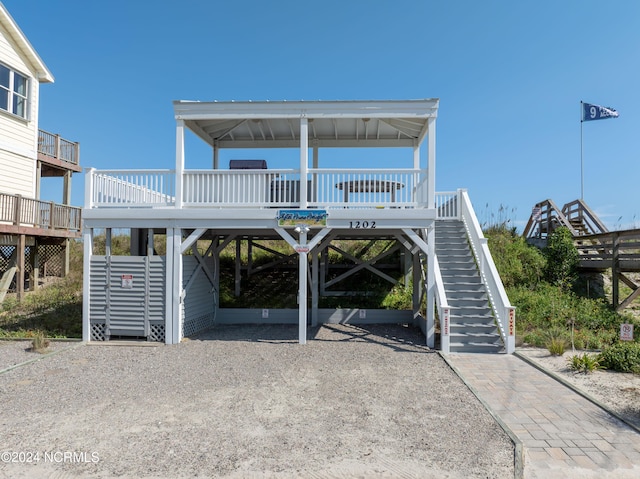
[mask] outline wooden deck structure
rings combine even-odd
[[[612,284],[612,305],[619,311],[624,309],[640,296],[640,285],[636,284],[626,273],[640,273],[640,229],[609,231],[593,211],[581,199],[565,204],[561,210],[552,200],[548,199],[535,205],[531,216],[523,233],[529,242],[542,247],[546,245],[547,238],[557,227],[565,226],[572,232],[575,244],[580,256],[580,271],[601,273],[611,270]],[[620,281],[633,291],[624,299],[620,300]]]
[[[0,193],[0,265],[4,266],[0,271],[0,301],[1,303],[13,282],[19,300],[23,297],[27,270],[30,271],[30,288],[34,289],[37,285],[40,272],[40,247],[61,249],[63,257],[60,275],[67,275],[69,266],[68,249],[68,240],[81,237],[81,208],[70,206],[71,177],[73,173],[81,171],[79,164],[79,144],[64,139],[43,130],[39,130],[36,188],[39,192],[41,177],[64,177],[64,196],[66,205],[58,203],[4,193]]]

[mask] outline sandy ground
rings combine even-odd
[[[513,478],[513,443],[439,355],[422,345],[424,338],[419,330],[397,326],[334,326],[311,330],[308,345],[297,345],[297,328],[280,326],[216,328],[206,335],[174,346],[137,346],[81,345],[0,374],[1,434],[0,477],[13,478],[132,477],[323,478]],[[0,370],[36,354],[26,352],[24,343],[0,343]]]
[[[562,356],[552,356],[546,349],[536,348],[518,348],[517,351],[576,387],[601,403],[610,410],[618,414],[627,421],[640,428],[640,375],[602,370],[598,370],[588,374],[571,371],[568,367],[568,360],[575,354],[596,354],[596,352],[583,351],[567,352]]]

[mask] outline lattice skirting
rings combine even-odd
[[[106,323],[91,323],[91,335],[90,339],[93,341],[105,341],[108,339],[106,333]],[[150,332],[148,338],[149,341],[164,342],[165,340],[165,324],[150,324]]]
[[[183,336],[186,337],[192,336],[200,332],[209,328],[213,325],[213,314],[207,314],[195,318],[191,318],[184,321],[183,326]]]
[[[151,323],[150,326],[150,333],[148,337],[148,341],[165,342],[165,324],[155,324]]]
[[[106,324],[102,323],[91,323],[91,334],[90,339],[93,341],[106,341]]]
[[[39,255],[38,267],[42,276],[62,277],[64,260],[64,245],[41,245],[37,247]],[[9,245],[0,245],[0,276],[13,265],[12,258],[17,247]],[[33,271],[34,256],[36,252],[36,247],[28,245],[25,249],[25,272],[28,277]],[[13,284],[11,289],[15,288],[15,284]]]

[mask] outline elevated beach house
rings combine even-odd
[[[84,211],[84,339],[90,341],[126,337],[140,337],[172,344],[214,325],[237,323],[289,323],[297,325],[300,344],[308,341],[308,327],[328,323],[396,322],[418,326],[424,331],[427,345],[434,347],[438,328],[441,348],[446,351],[514,351],[514,311],[505,294],[466,191],[436,192],[436,139],[437,99],[398,101],[362,101],[174,102],[176,129],[175,168],[160,170],[87,170]],[[319,307],[321,298],[329,292],[327,252],[337,240],[392,241],[403,263],[404,287],[412,287],[413,309],[403,310]],[[291,284],[298,306],[292,309],[233,309],[220,307],[220,251],[231,246],[267,238],[283,240],[297,260],[297,284]],[[131,255],[114,255],[110,244],[114,232],[125,229],[131,233]],[[394,283],[373,261],[355,261],[352,270],[366,269]],[[204,142],[211,153],[187,155],[186,138]],[[368,159],[383,153],[382,168],[372,168]],[[236,271],[241,271],[240,250],[237,246]],[[272,159],[284,158],[286,169]]]
[[[79,145],[40,129],[38,123],[39,89],[41,83],[52,83],[54,78],[4,6],[0,2],[0,303],[10,290],[22,298],[26,287],[36,288],[42,275],[64,276],[67,272],[69,261],[69,240],[80,237],[80,209],[70,206],[72,173],[81,171],[79,164]],[[60,195],[61,203],[40,200],[43,178],[62,178]]]

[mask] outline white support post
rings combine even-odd
[[[435,277],[435,224],[432,223],[427,230],[427,245],[428,249],[427,262],[427,277],[426,324],[426,334],[427,346],[434,349],[435,343],[435,294],[436,290]]]
[[[177,120],[176,133],[176,183],[175,187],[176,191],[176,195],[175,204],[176,208],[181,208],[183,201],[183,174],[185,162],[184,153],[185,155],[184,144],[184,120]]]
[[[168,338],[169,344],[178,344],[182,338],[182,256],[181,252],[182,232],[180,228],[174,228],[172,236],[172,283],[166,294],[171,294],[172,308],[171,322],[172,334]],[[165,331],[166,338],[168,336]]]
[[[311,273],[312,281],[311,290],[312,298],[311,303],[312,307],[311,312],[311,323],[312,327],[316,327],[318,324],[319,292],[318,285],[319,274],[318,270],[319,262],[319,253],[318,249],[314,249],[311,253],[312,257],[312,268]]]
[[[83,292],[83,313],[82,317],[83,327],[83,341],[87,342],[91,340],[90,307],[90,267],[92,254],[93,228],[85,228],[83,232]]]
[[[436,174],[436,147],[435,143],[436,139],[435,137],[436,133],[436,119],[432,117],[428,119],[428,173],[427,208],[431,209],[435,208]]]
[[[413,264],[412,271],[413,291],[412,296],[413,322],[414,326],[419,326],[420,324],[421,301],[422,295],[422,280],[420,256],[420,250],[413,252],[406,252],[411,255]]]
[[[306,344],[307,338],[307,287],[308,279],[307,234],[309,230],[307,225],[302,224],[296,227],[295,231],[299,233],[299,245],[296,249],[299,255],[299,291],[298,295],[299,299],[299,344]]]
[[[84,207],[88,209],[93,207],[93,180],[94,176],[95,168],[85,168],[85,190]]]
[[[419,170],[420,168],[420,145],[416,142],[413,147],[413,169],[415,170]]]
[[[308,173],[308,121],[306,117],[302,117],[300,120],[300,208],[304,209],[308,208],[308,192],[307,194],[308,185],[307,181]]]
[[[166,262],[165,295],[166,299],[165,306],[165,344],[171,344],[171,340],[173,336],[173,310],[173,263],[174,247],[173,242],[174,238],[173,233],[174,232],[173,228],[166,228]]]

